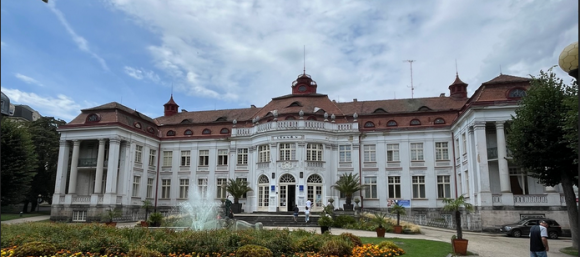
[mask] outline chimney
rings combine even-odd
[[[353,102],[357,102],[357,98],[355,98],[354,97]]]
[[[252,108],[256,108],[256,106],[252,104],[251,107]]]
[[[441,97],[445,97],[445,93],[441,93],[440,96]]]

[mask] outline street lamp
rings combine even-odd
[[[38,212],[39,212],[40,204],[43,200],[42,197],[42,196],[40,193],[38,196],[37,202],[38,200],[37,211]]]
[[[578,42],[576,42],[571,44],[564,48],[559,57],[559,65],[561,68],[563,70],[571,76],[577,79],[578,79]]]

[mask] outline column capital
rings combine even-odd
[[[107,139],[105,138],[98,138],[99,144],[105,144]]]
[[[112,137],[114,138],[109,138],[109,141],[112,145],[112,143],[119,144],[121,141],[121,139],[117,137]]]
[[[496,125],[496,129],[504,128],[505,121],[497,121],[495,123]]]
[[[486,122],[484,121],[477,121],[473,123],[473,126],[475,130],[483,130],[481,129],[485,130],[486,124]]]
[[[65,146],[69,143],[67,142],[69,141],[61,139],[60,141],[59,139],[60,146]]]
[[[474,126],[469,126],[468,129],[468,133],[470,133],[470,134],[474,132]]]
[[[72,140],[74,145],[75,146],[79,146],[80,144],[80,140]]]

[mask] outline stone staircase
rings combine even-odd
[[[242,220],[254,224],[254,223],[261,222],[263,226],[284,227],[318,227],[317,223],[319,216],[318,214],[310,215],[310,221],[306,224],[304,214],[300,213],[297,219],[297,222],[294,222],[292,212],[278,212],[274,213],[270,212],[256,212],[252,213],[243,213],[235,214],[235,220]]]

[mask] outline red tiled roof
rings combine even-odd
[[[502,74],[500,74],[500,75],[489,81],[482,83],[482,85],[494,84],[507,83],[523,82],[527,82],[531,80],[528,78],[514,76]]]
[[[459,79],[461,78],[458,77],[458,74],[456,74],[456,78],[454,82],[453,81],[452,85],[457,85],[459,84],[464,85],[468,85]]]
[[[173,101],[173,97],[171,94],[170,100],[165,104],[164,105],[164,106],[169,105],[176,105],[178,106],[174,100]]]
[[[260,110],[260,108],[245,108],[243,109],[237,109],[215,110],[206,111],[184,112],[180,112],[175,114],[171,116],[162,116],[155,119],[158,125],[165,125],[186,123],[195,124],[204,123],[223,122],[227,122],[230,124],[235,119],[238,121],[244,121],[251,120],[254,114]],[[217,122],[218,118],[223,118],[223,121],[218,121]]]
[[[429,98],[399,99],[389,100],[366,101],[362,101],[341,103],[337,103],[337,106],[347,115],[352,116],[355,112],[359,115],[369,115],[379,108],[383,109],[388,113],[405,113],[416,112],[423,106],[427,107],[433,111],[437,111],[458,110],[462,108],[467,99],[456,99],[449,97],[431,97]]]

